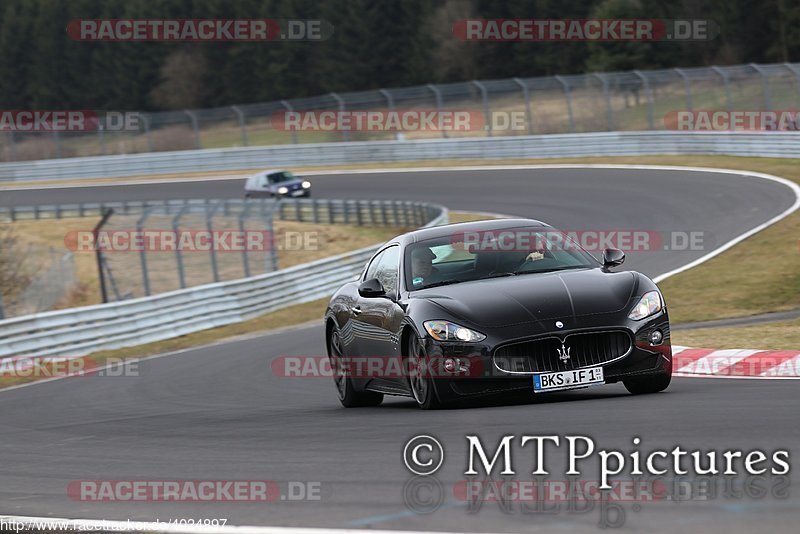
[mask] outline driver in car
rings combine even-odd
[[[438,279],[439,270],[433,266],[433,261],[437,256],[428,248],[423,246],[413,250],[411,259],[412,275],[412,284],[416,287],[431,283]]]

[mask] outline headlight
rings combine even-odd
[[[661,297],[659,291],[650,291],[642,296],[640,300],[629,314],[629,319],[638,320],[648,317],[661,311],[663,306]]]
[[[443,341],[479,342],[487,337],[485,335],[454,323],[446,321],[436,320],[431,321],[427,321],[423,323],[426,330],[435,340]]]
[[[311,188],[311,183],[308,181],[303,181],[302,183],[302,187],[303,189],[307,189]]]
[[[287,194],[288,192],[288,188],[284,186],[282,186],[278,188],[278,193],[281,194]]]

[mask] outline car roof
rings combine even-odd
[[[501,218],[499,219],[489,219],[470,222],[449,224],[420,229],[403,234],[398,236],[389,242],[398,242],[404,246],[424,240],[446,237],[462,232],[487,231],[496,231],[521,227],[528,227],[532,226],[548,228],[552,227],[546,223],[537,220],[524,218]]]

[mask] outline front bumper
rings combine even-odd
[[[435,378],[436,389],[441,401],[455,400],[459,398],[506,393],[526,390],[533,394],[533,372],[511,373],[502,370],[495,365],[494,350],[507,341],[488,338],[485,343],[469,344],[439,342],[427,337],[425,341],[428,356],[436,361],[456,360],[467,370],[449,376],[438,371]],[[624,329],[630,333],[633,347],[625,357],[603,364],[605,383],[614,383],[625,379],[655,375],[672,374],[672,356],[668,316],[663,312],[641,323],[629,322],[623,325],[610,325],[606,328]],[[663,332],[663,340],[656,346],[649,341],[650,334],[657,329]],[[577,329],[558,333],[565,335],[595,330],[596,327],[591,329]]]

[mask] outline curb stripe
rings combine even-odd
[[[708,349],[697,349],[682,347],[673,347],[673,367],[675,376],[692,377],[739,378],[758,378],[762,379],[779,378],[800,378],[800,351],[794,350],[773,350],[731,349],[720,350]]]

